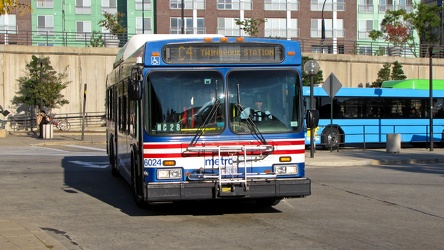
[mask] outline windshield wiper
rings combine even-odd
[[[197,130],[195,135],[189,145],[190,146],[195,146],[197,142],[203,133],[206,126],[207,125],[211,122],[213,118],[216,118],[217,111],[218,111],[221,105],[221,103],[219,99],[216,97],[218,97],[218,93],[217,89],[218,87],[218,83],[216,79],[215,84],[215,94],[216,100],[215,100],[212,108],[202,124]]]
[[[251,133],[251,134],[256,140],[264,145],[266,145],[268,144],[266,140],[251,118],[250,114],[249,113],[246,119],[247,125],[247,126]],[[238,83],[237,86],[237,102],[235,106],[241,115],[244,111],[244,109],[240,103],[240,88]]]

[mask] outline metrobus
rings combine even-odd
[[[107,76],[106,91],[107,148],[112,174],[121,176],[130,184],[137,205],[144,207],[152,203],[191,200],[232,199],[246,199],[255,201],[259,205],[273,206],[284,198],[303,197],[311,194],[311,181],[305,175],[304,117],[301,72],[302,57],[299,43],[295,41],[251,38],[229,38],[218,35],[134,35],[117,55],[112,72]],[[317,115],[313,115],[308,122],[314,124]]]
[[[386,143],[387,134],[400,134],[401,143],[417,144],[430,142],[430,120],[433,120],[433,141],[442,143],[444,133],[444,90],[436,90],[432,91],[433,103],[433,108],[429,105],[430,101],[429,90],[424,90],[400,88],[341,88],[332,99],[322,87],[314,87],[313,93],[316,108],[319,112],[319,125],[314,131],[315,144],[328,148],[335,148],[341,145],[357,143]],[[303,87],[303,93],[306,100],[304,105],[309,108],[310,92],[310,87]],[[309,135],[306,137],[306,144],[310,145]],[[430,109],[433,113],[433,119],[429,117]],[[307,130],[308,135],[311,131]]]
[[[383,88],[410,89],[426,89],[428,90],[430,86],[430,80],[428,79],[408,79],[404,80],[391,80],[385,81],[381,84]],[[444,80],[442,79],[433,79],[432,82],[432,88],[435,90],[444,90]]]

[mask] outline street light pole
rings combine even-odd
[[[325,4],[327,0],[324,0],[322,9],[321,14],[321,43],[322,45],[325,39],[325,22],[324,17],[323,13],[324,15],[324,10]],[[321,49],[323,49],[322,47]]]
[[[429,103],[430,107],[429,114],[430,137],[430,151],[433,151],[433,146],[434,142],[433,135],[433,75],[432,68],[433,46],[430,46],[429,49]]]
[[[320,68],[318,62],[315,60],[308,60],[304,65],[304,71],[309,75],[310,79],[310,110],[314,110],[316,109],[315,105],[314,96],[314,86],[313,77],[318,73]],[[315,145],[314,138],[315,128],[312,127],[310,128],[307,127],[307,132],[309,128],[310,130],[310,158],[314,158]]]

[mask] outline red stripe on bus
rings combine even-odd
[[[184,154],[180,153],[146,153],[144,154],[144,158],[180,158],[185,157],[183,158],[190,157],[196,157],[213,156],[218,155],[212,152],[193,152],[191,153]],[[274,151],[271,155],[290,155],[301,154],[305,154],[305,150],[304,149],[300,149],[298,150],[278,150]],[[221,153],[221,156],[228,156],[231,154],[225,153]],[[253,155],[251,154],[246,154],[249,155]]]
[[[238,141],[240,142],[221,142],[199,143],[194,146],[200,147],[209,146],[237,146],[241,145],[241,146],[245,145],[249,146],[262,145],[261,143],[257,142],[249,143],[251,142],[242,141]],[[143,147],[145,149],[172,149],[176,148],[181,149],[181,148],[185,148],[189,145],[187,143],[165,144],[149,143],[145,143]],[[275,146],[279,146],[304,145],[305,147],[305,141],[303,140],[298,140],[296,141],[272,141],[269,145]]]

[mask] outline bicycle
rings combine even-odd
[[[49,121],[47,121],[51,124],[52,124],[61,131],[69,131],[71,126],[67,119],[60,119],[56,118],[53,116],[48,116]]]

